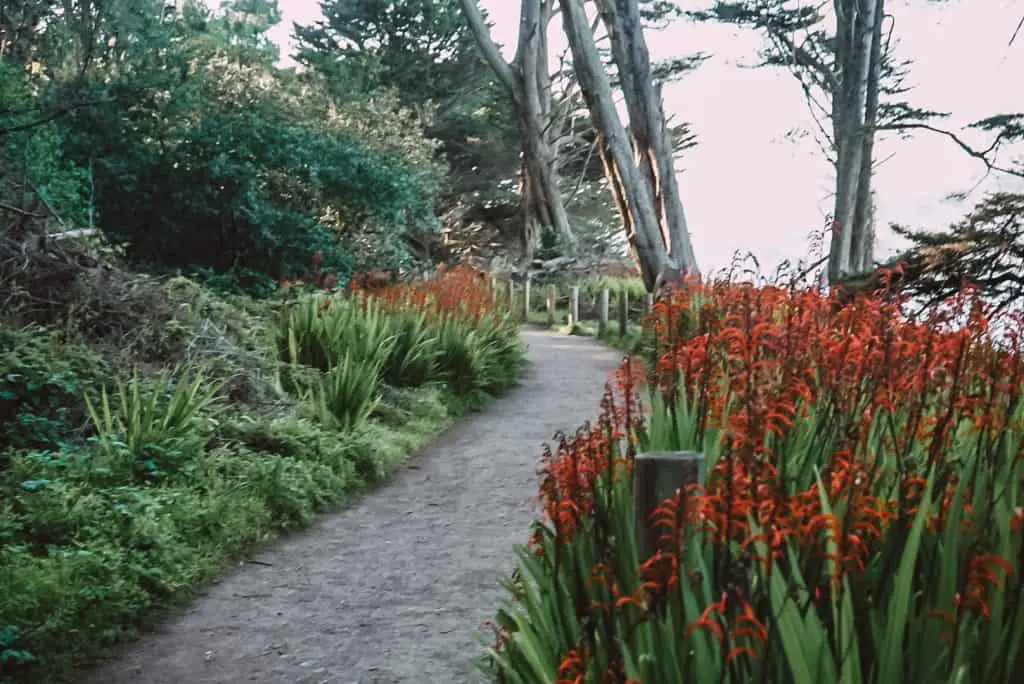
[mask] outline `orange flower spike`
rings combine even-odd
[[[733,647],[728,653],[726,657],[727,662],[731,663],[742,655],[747,655],[752,660],[759,661],[759,655],[752,649],[748,647]]]
[[[702,617],[687,627],[684,633],[684,638],[689,638],[697,629],[705,629],[712,633],[716,638],[720,645],[724,646],[725,642],[725,634],[723,629],[719,623],[714,619]]]

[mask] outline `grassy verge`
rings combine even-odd
[[[472,304],[491,297],[465,290],[472,283],[456,274],[432,285],[403,286],[370,298],[340,299],[311,294],[273,303],[218,297],[186,280],[147,284],[156,319],[113,340],[69,317],[63,326],[4,326],[0,335],[0,642],[0,678],[6,681],[62,681],[181,602],[258,546],[350,501],[387,477],[462,415],[515,384],[525,359],[512,323]]]

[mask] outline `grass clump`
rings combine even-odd
[[[464,411],[515,383],[524,358],[515,327],[487,309],[468,311],[453,292],[476,283],[446,280],[401,286],[377,296],[305,294],[286,301],[223,297],[178,277],[169,281],[145,281],[153,318],[119,344],[112,335],[121,328],[102,325],[101,312],[116,310],[116,302],[104,295],[102,311],[90,305],[87,326],[76,325],[70,312],[64,325],[36,325],[0,326],[0,506],[0,679],[31,682],[75,681],[75,672],[148,625],[255,547],[344,503],[390,475]],[[456,343],[447,326],[473,338],[468,375],[445,364]],[[141,316],[140,293],[133,290],[131,314]],[[467,290],[461,301],[486,299]],[[412,294],[430,306],[415,306]]]

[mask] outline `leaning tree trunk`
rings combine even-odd
[[[674,153],[664,115],[661,87],[654,82],[637,3],[629,0],[596,0],[597,7],[608,32],[629,118],[629,132],[632,138],[633,153],[643,179],[651,189],[669,258],[685,270],[696,271],[696,262],[676,177]]]
[[[836,151],[836,189],[833,216],[834,220],[829,259],[829,281],[835,286],[872,268],[874,241],[872,177],[873,169],[873,149],[878,108],[884,0],[845,0],[837,3],[836,59],[839,66],[837,87],[833,97],[833,122]]]
[[[602,0],[598,5],[612,42],[613,56],[619,73],[630,122],[629,134],[618,116],[610,83],[599,54],[581,0],[562,0],[562,21],[573,56],[575,73],[599,138],[602,160],[615,202],[620,212],[630,247],[648,290],[652,292],[668,272],[696,272],[697,268],[675,177],[674,162],[659,92],[652,83],[648,53],[635,0]]]
[[[510,64],[505,61],[493,40],[475,0],[460,0],[464,14],[485,59],[509,92],[516,107],[523,139],[523,163],[520,187],[524,213],[523,236],[529,254],[539,235],[539,226],[550,226],[559,234],[570,251],[575,251],[576,241],[558,184],[557,169],[557,153],[552,142],[551,109],[551,90],[546,33],[551,17],[553,0],[523,0],[516,56]]]

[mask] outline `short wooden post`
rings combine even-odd
[[[553,327],[555,322],[556,292],[556,286],[553,284],[549,284],[547,290],[546,306],[547,308],[547,317],[548,325]]]
[[[653,310],[655,299],[654,293],[647,293],[646,298],[645,309],[645,313],[649,313]]]
[[[515,281],[510,278],[507,283],[507,295],[508,311],[515,317]]]
[[[638,557],[641,563],[650,558],[657,549],[658,530],[651,525],[650,517],[658,506],[665,500],[675,496],[676,491],[694,484],[703,485],[705,476],[705,459],[703,453],[682,451],[641,452],[635,456],[633,489]]]
[[[599,308],[599,321],[598,336],[603,337],[606,335],[609,321],[609,313],[610,293],[609,288],[602,288],[600,293]]]
[[[627,332],[629,315],[628,302],[628,293],[625,287],[621,287],[619,292],[618,305],[619,333],[619,338],[625,338]]]
[[[497,281],[494,275],[490,275],[489,280],[492,297],[492,303],[497,306],[498,300],[498,292]]]
[[[531,279],[528,274],[524,282],[524,294],[523,317],[524,322],[528,322],[531,308]]]
[[[570,328],[579,322],[579,286],[572,286],[570,292],[570,308],[568,324],[569,324]]]

